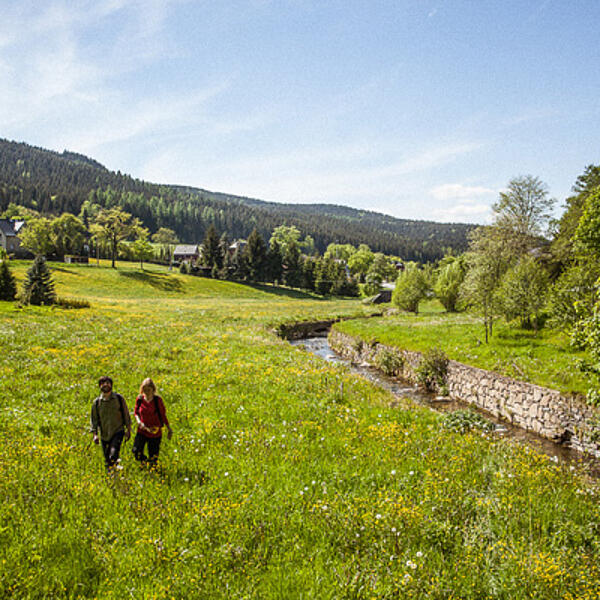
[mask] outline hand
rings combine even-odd
[[[172,429],[170,428],[168,428],[168,431],[167,436],[168,440],[171,440],[173,433]]]
[[[99,444],[99,439],[97,434],[94,434],[93,438],[93,442],[96,444]]]

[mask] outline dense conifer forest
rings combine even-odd
[[[60,153],[6,140],[0,140],[0,213],[12,202],[48,214],[59,215],[66,212],[81,216],[86,221],[86,205],[95,204],[105,208],[118,206],[140,219],[153,232],[164,226],[174,230],[182,241],[196,243],[202,240],[211,224],[221,233],[226,231],[230,239],[246,238],[255,227],[266,240],[277,226],[284,224],[296,226],[303,234],[312,236],[316,249],[323,253],[329,243],[367,244],[374,251],[422,262],[437,260],[449,249],[458,254],[467,248],[467,234],[474,226],[466,224],[448,224],[400,219],[373,212],[340,206],[319,204],[282,204],[212,192],[197,188],[149,183],[118,172],[110,171],[96,161],[80,154],[66,151]]]

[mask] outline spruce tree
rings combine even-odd
[[[281,283],[283,271],[283,257],[281,252],[281,248],[277,240],[273,240],[267,252],[268,272],[268,277],[269,281],[274,282]]]
[[[16,298],[17,288],[15,279],[9,267],[7,259],[0,262],[0,300],[12,301]]]
[[[254,228],[248,238],[248,242],[245,248],[245,253],[248,266],[249,277],[251,281],[263,281],[266,279],[267,261],[267,247],[260,233]]]
[[[202,257],[204,265],[212,268],[216,266],[218,269],[222,268],[222,257],[219,244],[220,242],[216,227],[211,223],[206,233],[203,243],[203,248]]]
[[[43,256],[39,255],[35,258],[33,265],[28,270],[26,279],[23,286],[23,297],[25,302],[35,305],[48,305],[53,303],[56,299],[54,288],[54,283],[50,273],[49,269]]]

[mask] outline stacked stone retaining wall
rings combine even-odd
[[[584,398],[564,395],[557,391],[517,380],[489,371],[450,360],[448,366],[446,387],[451,398],[458,399],[478,407],[497,417],[556,442],[565,444],[580,451],[600,456],[600,411],[586,403]],[[370,343],[332,329],[329,335],[330,347],[355,363],[367,363],[376,367],[380,366],[386,354],[396,356],[399,367],[394,374],[407,381],[416,382],[416,370],[421,360],[421,354],[377,343]]]

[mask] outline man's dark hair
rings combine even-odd
[[[102,383],[108,382],[111,384],[111,388],[113,384],[113,381],[111,377],[107,376],[101,376],[99,380],[99,386],[101,386],[104,384]]]

